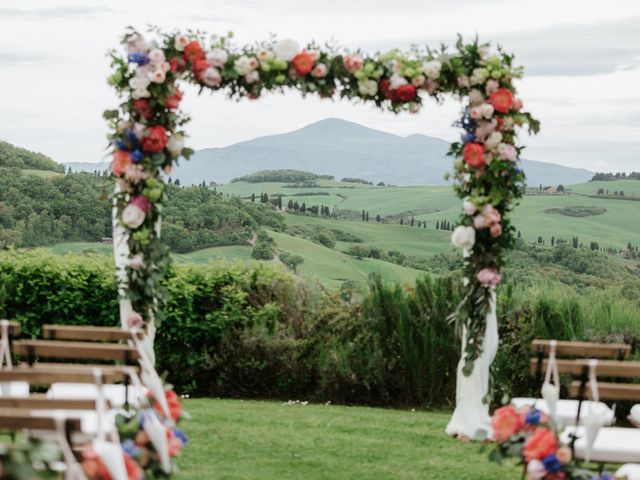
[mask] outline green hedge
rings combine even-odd
[[[174,265],[166,281],[171,296],[155,342],[159,369],[183,393],[212,396],[293,399],[377,405],[451,405],[455,398],[455,374],[460,351],[453,327],[445,320],[458,301],[459,279],[424,277],[411,286],[384,283],[379,277],[372,277],[368,289],[356,295],[327,291],[270,262],[214,263],[203,266]],[[536,394],[540,391],[529,375],[530,340],[537,337],[546,338],[633,342],[640,333],[637,297],[630,298],[627,291],[591,290],[583,296],[557,283],[524,288],[520,284],[503,286],[498,295],[501,345],[494,367],[494,401],[500,401],[506,396]],[[0,253],[0,315],[20,320],[27,335],[37,336],[43,323],[86,325],[118,325],[118,315],[115,279],[110,259],[92,254],[57,256],[42,250]]]

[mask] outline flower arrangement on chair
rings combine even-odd
[[[597,474],[578,466],[569,447],[561,443],[556,426],[551,418],[539,410],[531,407],[525,407],[517,410],[509,405],[497,409],[492,417],[493,439],[495,443],[489,455],[490,460],[500,463],[508,459],[515,459],[523,466],[526,478],[530,480],[613,480],[613,476],[606,472]]]

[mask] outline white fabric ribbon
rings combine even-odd
[[[57,442],[60,447],[63,459],[66,465],[65,480],[88,480],[81,466],[77,461],[66,436],[65,425],[66,418],[61,411],[54,412],[55,432],[55,437]]]
[[[11,355],[9,337],[10,339],[9,328],[10,325],[8,320],[4,319],[0,321],[0,369],[4,368],[4,364],[6,363],[6,369],[11,371],[12,367],[12,362]]]
[[[140,355],[141,375],[142,381],[151,392],[154,398],[159,404],[166,418],[171,422],[171,417],[164,386],[162,381],[149,358],[144,344],[140,339],[136,331],[132,329],[132,337],[134,345]]]
[[[599,402],[599,396],[596,372],[598,361],[592,358],[589,362],[589,380],[591,392],[591,397],[592,401],[587,404],[587,412],[583,421],[585,432],[585,461],[590,462],[594,444],[600,429],[608,422],[609,418],[606,407]]]
[[[549,411],[550,416],[555,420],[557,407],[557,403],[559,398],[559,390],[560,384],[559,375],[556,358],[557,340],[551,340],[549,344],[549,357],[543,385],[541,391],[542,398],[546,401]],[[554,383],[550,383],[552,379]]]
[[[143,430],[147,433],[154,448],[159,455],[161,467],[164,472],[168,474],[171,473],[171,463],[168,444],[166,426],[160,421],[154,411],[144,413],[144,423]]]

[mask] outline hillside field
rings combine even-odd
[[[383,187],[318,179],[315,186],[291,188],[284,183],[253,183],[239,182],[216,187],[222,193],[246,198],[266,192],[272,199],[275,194],[282,194],[285,207],[290,199],[300,204],[329,206],[332,210],[351,211],[351,217],[337,219],[284,212],[287,226],[318,226],[352,235],[361,240],[357,245],[376,247],[385,251],[396,250],[408,256],[427,258],[439,253],[453,251],[450,241],[450,232],[436,229],[436,223],[445,220],[454,223],[458,217],[460,209],[458,200],[448,186],[400,187]],[[623,190],[630,195],[640,190],[640,182],[631,179],[608,182],[593,182],[569,186],[571,194],[527,195],[516,208],[513,217],[516,229],[520,231],[524,241],[536,243],[540,235],[547,245],[551,243],[551,238],[569,240],[577,234],[580,242],[587,246],[592,242],[597,242],[601,248],[623,249],[629,241],[635,245],[640,237],[640,224],[637,220],[640,212],[640,202],[591,197],[603,183],[610,191]],[[356,243],[337,241],[334,250],[300,237],[281,232],[269,231],[279,249],[302,257],[303,263],[298,266],[298,272],[308,277],[318,278],[324,285],[335,287],[347,280],[363,283],[370,273],[377,272],[390,281],[411,281],[423,273],[418,270],[371,258],[361,259],[342,253]],[[174,256],[178,262],[202,264],[212,260],[250,261],[252,248],[249,244],[208,248]],[[111,254],[111,246],[87,243],[67,243],[50,247],[56,253],[91,251],[102,254]],[[427,228],[407,225],[413,215],[415,221],[426,222]],[[361,210],[369,211],[369,223],[361,220]],[[382,215],[382,224],[375,221],[375,215]],[[400,216],[404,218],[405,224],[399,225]]]

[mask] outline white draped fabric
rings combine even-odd
[[[125,228],[118,222],[117,215],[117,209],[115,203],[112,212],[113,240],[113,246],[118,288],[120,317],[122,328],[129,330],[128,319],[129,315],[133,310],[132,305],[126,294],[127,280],[126,266],[128,265],[130,253],[128,243],[128,236]],[[155,355],[153,346],[155,335],[155,325],[152,318],[146,325],[146,334],[143,341],[147,356],[151,363],[155,366]],[[160,219],[155,227],[158,234],[160,234]],[[120,187],[116,184],[115,190],[116,194],[120,192]]]
[[[498,335],[496,309],[496,295],[494,290],[491,295],[491,306],[486,318],[486,329],[484,337],[482,354],[475,361],[471,376],[465,376],[462,371],[464,364],[464,342],[462,346],[462,356],[458,366],[456,393],[456,408],[446,429],[448,435],[460,435],[473,439],[479,430],[485,430],[490,436],[492,432],[490,423],[489,406],[482,401],[489,391],[490,367],[496,355],[498,346]]]

